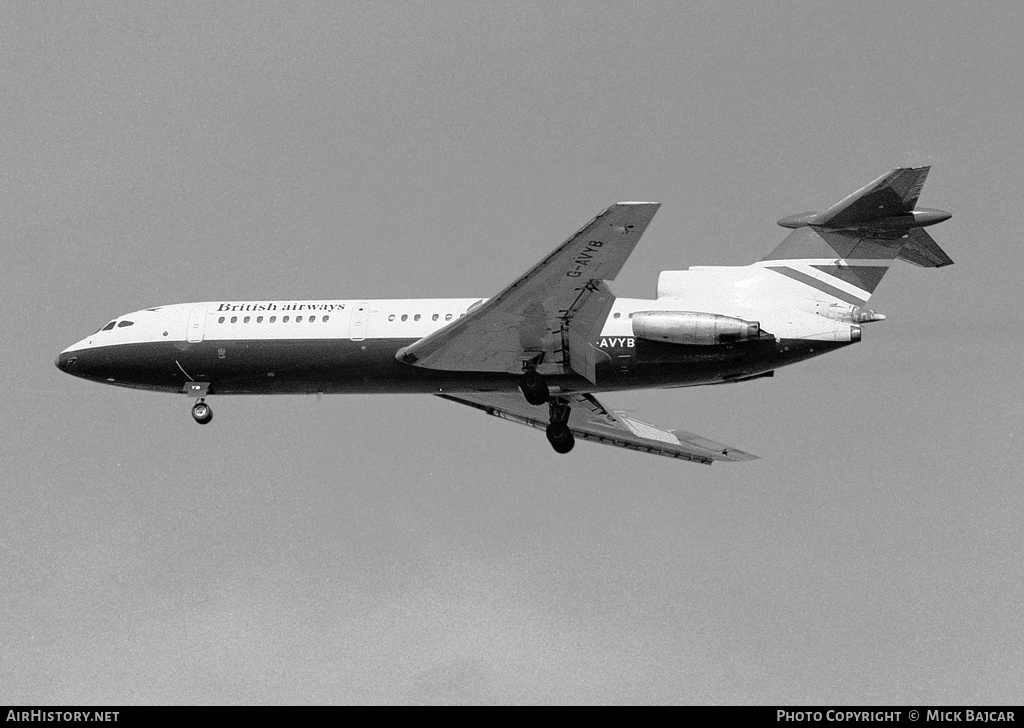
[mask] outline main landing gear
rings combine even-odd
[[[530,369],[521,374],[519,386],[524,396],[529,404],[537,406],[542,405],[548,401],[549,397],[549,389],[543,377],[534,370]]]
[[[198,424],[203,425],[208,424],[212,419],[212,409],[201,397],[192,408],[191,413],[194,419]]]
[[[552,447],[557,453],[566,454],[573,449],[575,442],[574,436],[568,425],[568,421],[571,409],[567,400],[559,397],[553,397],[549,401],[550,423],[546,429],[546,435]]]
[[[546,427],[546,435],[549,442],[555,451],[561,454],[566,454],[574,448],[575,438],[567,423],[571,409],[568,401],[561,397],[551,397],[549,388],[544,378],[533,369],[529,369],[520,376],[519,387],[528,403],[535,406],[539,406],[547,403],[549,407],[550,424]]]

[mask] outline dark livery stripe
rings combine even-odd
[[[873,292],[888,270],[888,266],[867,266],[845,265],[841,266],[835,265],[826,266],[814,265],[812,267],[868,292]]]
[[[381,393],[518,392],[519,375],[513,373],[436,370],[407,365],[395,359],[395,352],[413,342],[409,338],[352,340],[342,339],[209,340],[192,344],[181,341],[141,342],[63,351],[55,364],[68,375],[116,386],[181,394],[191,383],[209,383],[208,395],[347,393],[358,394]],[[717,347],[679,345],[649,341],[637,341],[635,360],[627,372],[609,363],[598,367],[599,387],[574,373],[548,376],[549,384],[563,393],[613,391],[651,387],[703,385],[739,380],[845,346],[851,342],[786,339],[760,341]]]
[[[864,303],[864,300],[835,287],[821,281],[809,275],[788,267],[773,267],[767,269],[783,275],[841,300],[852,305],[860,305]]]

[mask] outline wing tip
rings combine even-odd
[[[733,450],[729,449],[712,456],[714,460],[726,462],[737,462],[757,460],[761,458],[759,456],[737,450]]]

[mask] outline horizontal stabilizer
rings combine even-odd
[[[859,307],[867,301],[893,262],[898,258],[922,267],[944,267],[954,262],[923,229],[949,219],[953,215],[942,210],[915,207],[930,167],[894,169],[820,213],[803,213],[778,220],[780,225],[794,231],[763,259],[765,267],[792,280],[805,284],[804,294],[827,302],[836,300]]]
[[[809,227],[821,230],[856,232],[870,238],[897,240],[905,236],[910,229],[930,226],[949,219],[951,214],[941,210],[915,207],[930,167],[896,169],[880,177],[821,212],[792,215],[778,221],[779,225],[793,229]]]
[[[898,258],[922,267],[941,267],[953,264],[952,260],[925,230],[918,228],[910,229],[906,242],[900,250]]]
[[[898,168],[882,176],[823,211],[814,215],[808,224],[833,228],[850,227],[887,217],[910,213],[914,208],[931,167],[926,166],[918,168]]]

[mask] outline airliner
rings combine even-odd
[[[656,426],[604,406],[594,395],[625,390],[739,383],[772,376],[776,369],[860,342],[863,325],[886,318],[864,307],[893,261],[902,260],[923,267],[943,267],[953,262],[923,228],[950,219],[951,213],[915,206],[930,167],[896,168],[824,210],[789,216],[777,222],[793,231],[762,260],[743,266],[698,266],[660,273],[655,299],[616,297],[609,287],[658,210],[659,202],[620,202],[603,211],[533,267],[492,298],[285,300],[218,301],[158,306],[119,316],[59,354],[56,367],[72,376],[116,386],[183,394],[196,399],[191,414],[197,424],[210,424],[213,411],[205,399],[214,395],[323,393],[428,393],[509,421],[542,429],[556,453],[569,453],[578,439],[704,464],[755,459],[753,455],[684,431]]]

